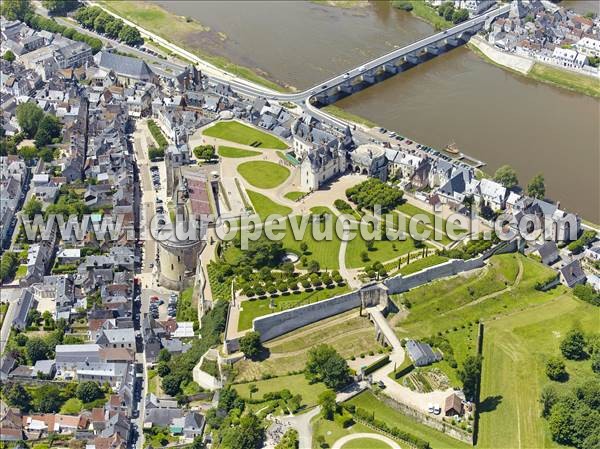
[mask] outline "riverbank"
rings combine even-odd
[[[234,75],[276,91],[283,92],[291,92],[295,90],[292,86],[281,84],[268,78],[268,74],[257,68],[251,68],[236,64],[221,56],[214,55],[198,49],[198,44],[204,41],[208,47],[211,42],[225,41],[227,37],[224,33],[216,32],[207,27],[190,17],[176,16],[158,5],[130,0],[112,1],[102,0],[97,3],[111,12],[144,28],[194,54],[215,66]]]
[[[334,116],[347,121],[366,126],[367,128],[372,128],[378,125],[376,123],[366,118],[349,112],[345,110],[334,105],[329,105],[320,109]]]
[[[446,20],[437,13],[437,11],[428,5],[422,0],[392,0],[391,3],[394,8],[408,12],[410,12],[414,16],[430,24],[438,31],[445,30],[455,25],[451,22]]]
[[[516,55],[506,53],[496,49],[478,36],[474,36],[467,45],[472,51],[488,62],[509,71],[534,80],[593,97],[600,98],[600,81],[592,77],[550,66]]]

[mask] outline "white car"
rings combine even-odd
[[[441,412],[441,407],[437,404],[435,404],[434,407],[434,412],[432,412],[436,415],[439,415]]]

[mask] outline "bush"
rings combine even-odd
[[[342,410],[342,413],[334,415],[334,421],[338,424],[343,428],[347,428],[353,425],[354,423],[353,418],[351,414],[345,410]]]
[[[557,357],[551,357],[546,363],[546,374],[551,380],[558,381],[566,380],[567,374],[565,367],[565,364],[563,360]]]

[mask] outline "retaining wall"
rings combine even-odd
[[[302,327],[324,319],[347,311],[360,306],[362,301],[364,307],[374,306],[384,302],[387,304],[387,293],[383,287],[377,284],[362,287],[358,290],[328,299],[292,309],[253,319],[253,329],[261,334],[261,341],[267,341]]]

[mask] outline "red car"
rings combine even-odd
[[[151,297],[150,298],[151,302],[155,302],[159,300],[159,297],[157,296],[153,296]]]

